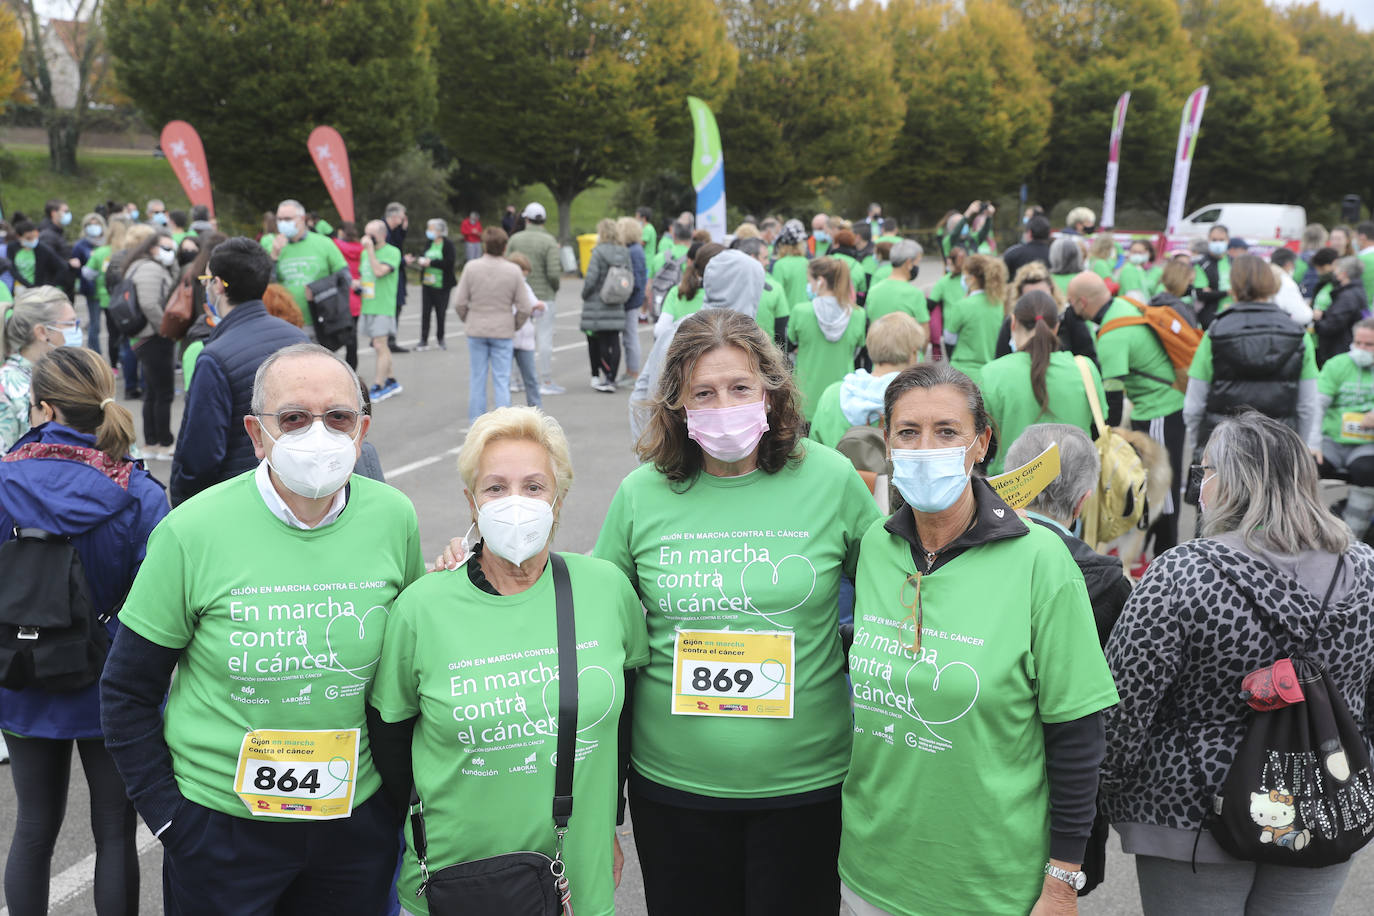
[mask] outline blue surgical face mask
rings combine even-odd
[[[69,210],[61,214],[60,219],[60,225],[65,226],[70,225],[72,218],[72,214]]]
[[[31,250],[36,248],[39,244],[39,240],[35,238],[36,239],[21,239],[21,244],[23,247]]]
[[[961,274],[960,279],[960,284],[962,289],[966,294],[968,291],[968,283],[966,275]]]
[[[893,482],[907,503],[915,510],[930,513],[943,511],[955,503],[969,482],[969,472],[965,465],[965,457],[969,446],[957,446],[948,448],[911,450],[892,449]]]
[[[830,236],[828,232],[824,230],[815,230],[813,233],[815,239],[820,242],[826,242],[830,240]]]
[[[92,238],[100,238],[103,234],[103,230],[99,224],[89,224],[85,227],[85,231],[88,236]]]
[[[806,292],[808,300],[810,301],[815,299],[817,295],[811,283],[808,282],[806,288]]]
[[[168,221],[166,214],[162,212],[159,212],[152,215],[151,220],[154,223],[160,225],[167,225]]]
[[[425,235],[428,240],[433,241],[437,239],[437,233],[433,230],[426,230]]]
[[[1215,257],[1220,257],[1225,255],[1227,250],[1227,242],[1223,240],[1219,241],[1215,240],[1208,241],[1208,252]]]
[[[129,217],[132,221],[137,222],[140,215],[140,211],[136,208],[129,212]]]
[[[63,336],[63,346],[72,347],[80,347],[84,345],[85,341],[83,332],[79,325],[72,328],[61,328]]]
[[[278,233],[289,239],[295,238],[298,230],[295,220],[278,220],[277,225]]]

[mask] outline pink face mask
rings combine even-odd
[[[752,453],[769,427],[766,417],[766,400],[734,407],[693,410],[686,410],[688,437],[697,442],[707,454],[719,461],[729,463],[739,461]]]

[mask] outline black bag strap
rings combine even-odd
[[[563,844],[573,807],[573,774],[577,732],[578,696],[575,619],[571,583],[565,559],[551,550],[549,557],[554,585],[559,669],[559,703],[554,795],[552,811],[556,837],[555,852],[555,875],[561,877]],[[412,782],[409,812],[413,845],[423,877],[417,896],[422,895],[429,878],[427,866],[427,835],[425,830],[422,801]]]
[[[14,538],[22,540],[33,540],[51,543],[69,543],[69,539],[64,536],[35,527],[26,527],[14,526]]]
[[[1325,620],[1333,593],[1344,568],[1346,557],[1345,552],[1338,554],[1336,566],[1322,601],[1319,614],[1310,633],[1305,638],[1295,633],[1287,624],[1265,609],[1248,586],[1238,578],[1228,566],[1206,549],[1195,544],[1195,549],[1205,559],[1238,590],[1263,627],[1282,645],[1284,636],[1299,643],[1296,649],[1287,649],[1289,654],[1305,654],[1310,652]]]

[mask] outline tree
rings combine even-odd
[[[1374,158],[1369,154],[1374,148],[1374,70],[1369,65],[1374,59],[1374,33],[1362,31],[1343,14],[1325,14],[1317,3],[1288,7],[1285,17],[1303,55],[1314,62],[1320,74],[1329,109],[1332,141],[1314,178],[1316,195],[1329,201],[1351,192],[1361,193],[1367,205],[1374,206]]]
[[[85,123],[90,103],[99,92],[108,70],[102,53],[101,0],[71,0],[64,4],[70,12],[70,19],[42,21],[35,0],[21,0],[18,5],[24,20],[24,42],[21,60],[23,83],[39,109],[43,126],[48,134],[50,170],[62,174],[75,174],[77,169],[76,152]]]
[[[6,7],[0,5],[0,107],[4,106],[19,86],[22,80],[21,61],[24,39],[22,28],[13,13]]]
[[[870,21],[835,0],[729,0],[726,6],[729,33],[739,51],[739,73],[735,87],[717,114],[726,166],[727,193],[732,201],[757,214],[785,205],[809,201],[830,182],[862,180],[887,159],[902,124],[905,105],[901,95],[893,90],[893,51],[884,37],[867,27]]]
[[[480,79],[483,93],[475,103],[441,106],[436,124],[440,136],[458,157],[460,168],[509,174],[520,184],[544,182],[554,194],[559,210],[559,236],[568,238],[572,199],[602,178],[624,178],[645,167],[663,146],[683,134],[687,94],[696,92],[709,99],[721,96],[733,78],[733,52],[723,42],[719,16],[710,0],[467,0],[436,0],[434,15],[440,47],[464,47],[463,55],[442,55],[438,63],[442,85],[461,85]]]
[[[347,143],[354,182],[361,198],[375,176],[395,156],[412,147],[416,132],[432,115],[435,94],[423,0],[353,0],[323,4],[310,0],[276,0],[246,4],[207,4],[193,0],[108,0],[106,21],[111,47],[121,49],[115,64],[119,82],[154,127],[181,118],[195,125],[205,144],[210,174],[218,192],[236,196],[240,212],[260,211],[287,197],[297,197],[314,209],[329,199],[311,161],[306,142],[312,128],[326,123],[337,128]]]
[[[905,119],[892,158],[876,175],[873,188],[896,206],[911,208],[938,195],[933,207],[964,206],[970,198],[990,198],[1016,185],[1044,150],[1050,118],[1050,90],[1036,70],[1031,42],[1019,15],[998,0],[967,0],[961,13],[953,4],[927,4],[909,0],[893,0],[888,7],[884,27],[896,51],[896,88],[907,100]]]
[[[1210,88],[1191,175],[1192,203],[1218,199],[1279,202],[1299,202],[1308,198],[1313,178],[1332,138],[1327,103],[1316,64],[1299,54],[1296,40],[1274,10],[1252,0],[1185,0],[1182,20],[1199,52],[1203,80]]]
[[[1021,11],[1035,43],[1035,57],[1039,69],[1053,87],[1049,146],[1034,176],[1034,192],[1048,206],[1064,197],[1102,188],[1114,107],[1122,92],[1131,91],[1122,150],[1120,186],[1122,199],[1139,199],[1162,211],[1168,200],[1181,105],[1200,82],[1197,54],[1182,26],[1176,0],[1012,0]]]

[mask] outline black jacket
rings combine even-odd
[[[1016,271],[1025,265],[1038,260],[1048,267],[1050,244],[1048,240],[1033,240],[1012,246],[1002,256],[1007,269],[1009,279],[1014,278]]]
[[[1076,356],[1084,356],[1098,364],[1094,337],[1090,328],[1071,308],[1067,308],[1061,316],[1058,333],[1060,344],[1060,349],[1071,353]],[[997,339],[995,353],[996,358],[1008,355],[1012,352],[1010,334],[1011,318],[1004,319]]]
[[[1125,576],[1120,558],[1099,554],[1082,540],[1064,532],[1059,526],[1031,517],[1032,521],[1050,530],[1060,537],[1082,572],[1092,606],[1100,643],[1105,644],[1129,597],[1132,588],[1130,580]]]
[[[33,251],[35,258],[35,278],[32,286],[53,286],[66,290],[71,281],[71,275],[66,261],[56,252],[41,241]],[[13,264],[16,255],[24,248],[18,240],[12,240],[5,246],[4,254]],[[13,272],[16,286],[28,286],[16,268]]]
[[[1201,327],[1206,330],[1215,318],[1219,305],[1229,294],[1229,290],[1220,289],[1219,268],[1219,259],[1207,254],[1198,263],[1206,278],[1208,288],[1195,289],[1195,298],[1198,305],[1197,312]]]
[[[171,473],[170,496],[174,506],[207,488],[255,467],[259,463],[243,423],[243,417],[251,412],[252,381],[259,366],[272,352],[290,345],[308,341],[303,331],[269,314],[260,300],[235,306],[215,328],[196,362],[186,403]]]
[[[1305,331],[1274,303],[1234,303],[1216,318],[1207,332],[1211,345],[1213,376],[1208,392],[1205,415],[1200,425],[1197,445],[1201,450],[1215,426],[1226,417],[1246,408],[1251,408],[1296,428],[1299,381],[1303,364]]]
[[[1361,279],[1333,289],[1330,307],[1314,323],[1317,338],[1316,345],[1316,358],[1319,366],[1332,357],[1348,351],[1353,339],[1353,325],[1361,319],[1368,305],[1366,293]]]

